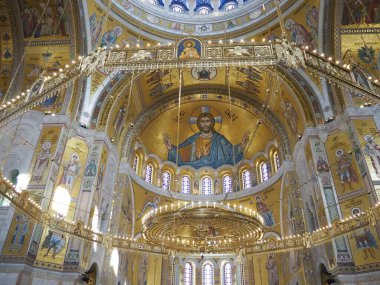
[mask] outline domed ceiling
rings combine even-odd
[[[226,33],[244,32],[246,36],[253,32],[257,33],[260,27],[265,30],[264,24],[274,19],[276,14],[275,4],[275,0],[185,0],[133,0],[129,1],[123,0],[112,0],[117,14],[128,21],[129,28],[149,30],[152,34],[159,34],[168,37],[188,35],[203,36],[226,36]],[[283,10],[294,10],[296,1],[287,0],[281,3]],[[249,27],[249,31],[245,29]]]

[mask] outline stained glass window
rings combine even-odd
[[[223,277],[223,285],[232,285],[232,268],[231,263],[225,263],[224,265],[223,272],[224,276]]]
[[[252,183],[251,174],[249,170],[244,170],[242,174],[243,185],[243,189],[247,189],[252,187]]]
[[[163,172],[162,177],[162,188],[166,190],[170,190],[171,176],[171,175],[168,171],[164,171],[166,172]]]
[[[184,285],[193,285],[193,268],[192,264],[188,262],[188,263],[185,264],[184,277]]]
[[[202,180],[202,194],[204,195],[208,195],[212,194],[211,181],[212,183],[211,178],[206,176]]]
[[[190,194],[190,177],[188,175],[184,175],[183,177],[182,175],[182,193],[189,194]]]
[[[153,166],[150,164],[149,163],[146,167],[145,180],[147,182],[152,183],[153,171]]]
[[[228,175],[224,175],[222,179],[223,187],[223,193],[228,193],[232,192],[232,180],[231,176],[227,174]]]
[[[275,171],[277,172],[281,165],[280,158],[278,152],[276,151],[273,156],[274,160],[275,167]]]
[[[133,164],[132,168],[134,172],[137,172],[138,163],[139,161],[137,160],[139,160],[137,155],[134,156]]]
[[[260,165],[260,169],[261,179],[262,182],[268,180],[269,178],[269,173],[268,164],[266,162],[262,162]]]
[[[203,267],[202,285],[213,285],[214,283],[214,272],[213,267],[210,263],[206,263]]]
[[[153,5],[157,5],[157,1],[155,0],[148,0],[148,4],[149,3]]]

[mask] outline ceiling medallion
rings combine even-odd
[[[190,203],[178,203],[161,206],[145,214],[142,220],[143,230],[143,236],[146,241],[173,251],[180,252],[192,252],[219,253],[234,252],[240,249],[254,245],[262,236],[263,232],[263,218],[255,211],[245,207],[214,202],[192,202]]]

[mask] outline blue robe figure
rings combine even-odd
[[[243,159],[243,151],[249,139],[247,132],[243,137],[242,143],[234,146],[221,134],[214,130],[215,120],[213,116],[209,113],[203,113],[197,117],[197,125],[200,132],[190,137],[177,147],[171,144],[170,138],[166,133],[164,136],[164,143],[168,150],[168,160],[174,163],[177,163],[177,148],[178,150],[178,166],[188,165],[197,169],[206,166],[211,167],[215,169],[223,165],[233,165]]]
[[[103,34],[102,41],[101,39],[101,44],[100,46],[102,47],[115,44],[117,40],[117,35],[115,31],[114,30],[110,30]]]

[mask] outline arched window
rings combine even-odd
[[[166,172],[163,172],[162,177],[162,188],[166,190],[170,190],[171,179],[171,175],[168,171],[164,171]]]
[[[226,4],[224,8],[226,10],[224,11],[229,11],[235,9],[236,7],[235,3],[231,2],[231,3]]]
[[[188,175],[184,175],[183,177],[182,175],[182,193],[189,194],[190,194],[190,177]]]
[[[232,285],[232,268],[231,263],[225,263],[223,267],[223,285]]]
[[[203,266],[202,275],[202,285],[213,285],[214,283],[214,270],[212,264],[208,263],[207,263]]]
[[[247,189],[252,187],[252,183],[251,174],[249,170],[247,169],[242,172],[243,189]]]
[[[185,265],[184,276],[184,285],[193,285],[193,265],[191,263],[187,262]]]
[[[223,187],[223,193],[228,193],[232,192],[232,179],[230,175],[226,174],[227,175],[224,175],[222,179]]]
[[[199,14],[203,15],[208,14],[210,13],[210,9],[207,7],[202,7],[198,10]]]
[[[135,173],[137,173],[138,166],[139,160],[138,156],[136,154],[134,157],[132,168]]]
[[[202,178],[201,193],[204,195],[208,195],[212,194],[212,185],[211,187],[212,182],[211,178],[207,176],[206,176]]]
[[[182,13],[183,12],[183,8],[181,6],[177,5],[173,5],[172,7],[172,11],[178,13]]]
[[[269,171],[268,164],[266,162],[262,162],[260,165],[260,170],[261,180],[262,182],[268,180],[269,178]]]
[[[152,183],[153,173],[153,166],[151,164],[147,164],[146,169],[145,177],[145,181],[149,183]]]
[[[278,152],[276,152],[278,151],[274,152],[273,157],[275,169],[276,173],[277,172],[281,165],[280,158]]]

